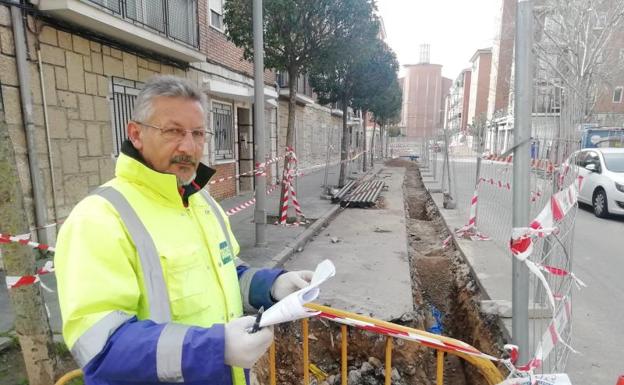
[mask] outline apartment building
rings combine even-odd
[[[409,138],[420,138],[431,137],[436,134],[439,129],[443,128],[445,103],[445,99],[448,94],[452,80],[441,77],[442,65],[429,63],[429,45],[422,45],[420,61],[418,64],[405,65],[405,74],[402,79],[403,101],[401,116],[401,125],[404,129],[404,134]]]
[[[497,119],[506,115],[509,107],[509,97],[511,86],[511,72],[513,65],[513,54],[515,39],[516,0],[498,0],[498,5],[499,9],[496,30],[492,50],[492,55],[489,92],[488,98],[487,119],[491,121]]]
[[[467,129],[468,115],[468,107],[470,98],[471,78],[472,70],[469,68],[463,70],[452,84],[448,98],[448,111],[446,115],[447,123],[446,128],[453,132],[461,132],[465,133]]]
[[[470,93],[468,107],[467,120],[467,124],[473,127],[484,126],[487,116],[488,100],[490,93],[490,77],[492,53],[492,48],[478,49],[469,61],[472,63],[471,74]]]

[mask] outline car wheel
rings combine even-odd
[[[608,216],[608,212],[607,197],[605,191],[600,189],[595,192],[592,203],[594,213],[597,217],[604,218]]]

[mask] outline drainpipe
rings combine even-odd
[[[44,118],[44,122],[47,144],[49,168],[50,168],[51,186],[53,211],[54,217],[53,216],[54,223],[58,223],[58,215],[56,193],[56,184],[52,151],[52,146],[50,136],[49,121],[46,94],[45,81],[43,71],[43,65],[39,48],[37,51],[37,55],[39,70],[39,76],[42,98],[42,103]],[[59,229],[55,227],[55,229]]]
[[[27,144],[28,159],[33,195],[38,241],[44,243],[48,243],[47,234],[45,226],[47,221],[47,208],[45,198],[45,186],[43,185],[36,146],[32,101],[30,91],[31,89],[24,28],[22,14],[21,10],[16,6],[11,6],[11,12],[13,33],[16,56],[16,61],[18,76],[21,106]],[[14,0],[13,3],[19,5],[19,0]]]

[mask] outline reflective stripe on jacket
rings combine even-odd
[[[175,176],[155,172],[136,159],[122,154],[117,161],[115,178],[76,206],[59,233],[55,261],[63,323],[63,335],[79,364],[84,367],[87,384],[111,384],[172,382],[244,385],[245,380],[242,369],[232,369],[224,364],[223,324],[242,315],[243,309],[260,305],[271,306],[270,287],[281,270],[259,270],[236,266],[239,247],[232,234],[223,211],[206,193],[190,195],[186,208],[178,191]]]

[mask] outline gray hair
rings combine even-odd
[[[205,114],[206,111],[206,95],[198,88],[186,79],[180,77],[169,75],[159,75],[150,78],[145,84],[143,88],[138,95],[135,103],[132,120],[139,122],[145,122],[149,120],[153,112],[153,100],[158,97],[177,97],[186,98],[200,103]]]

